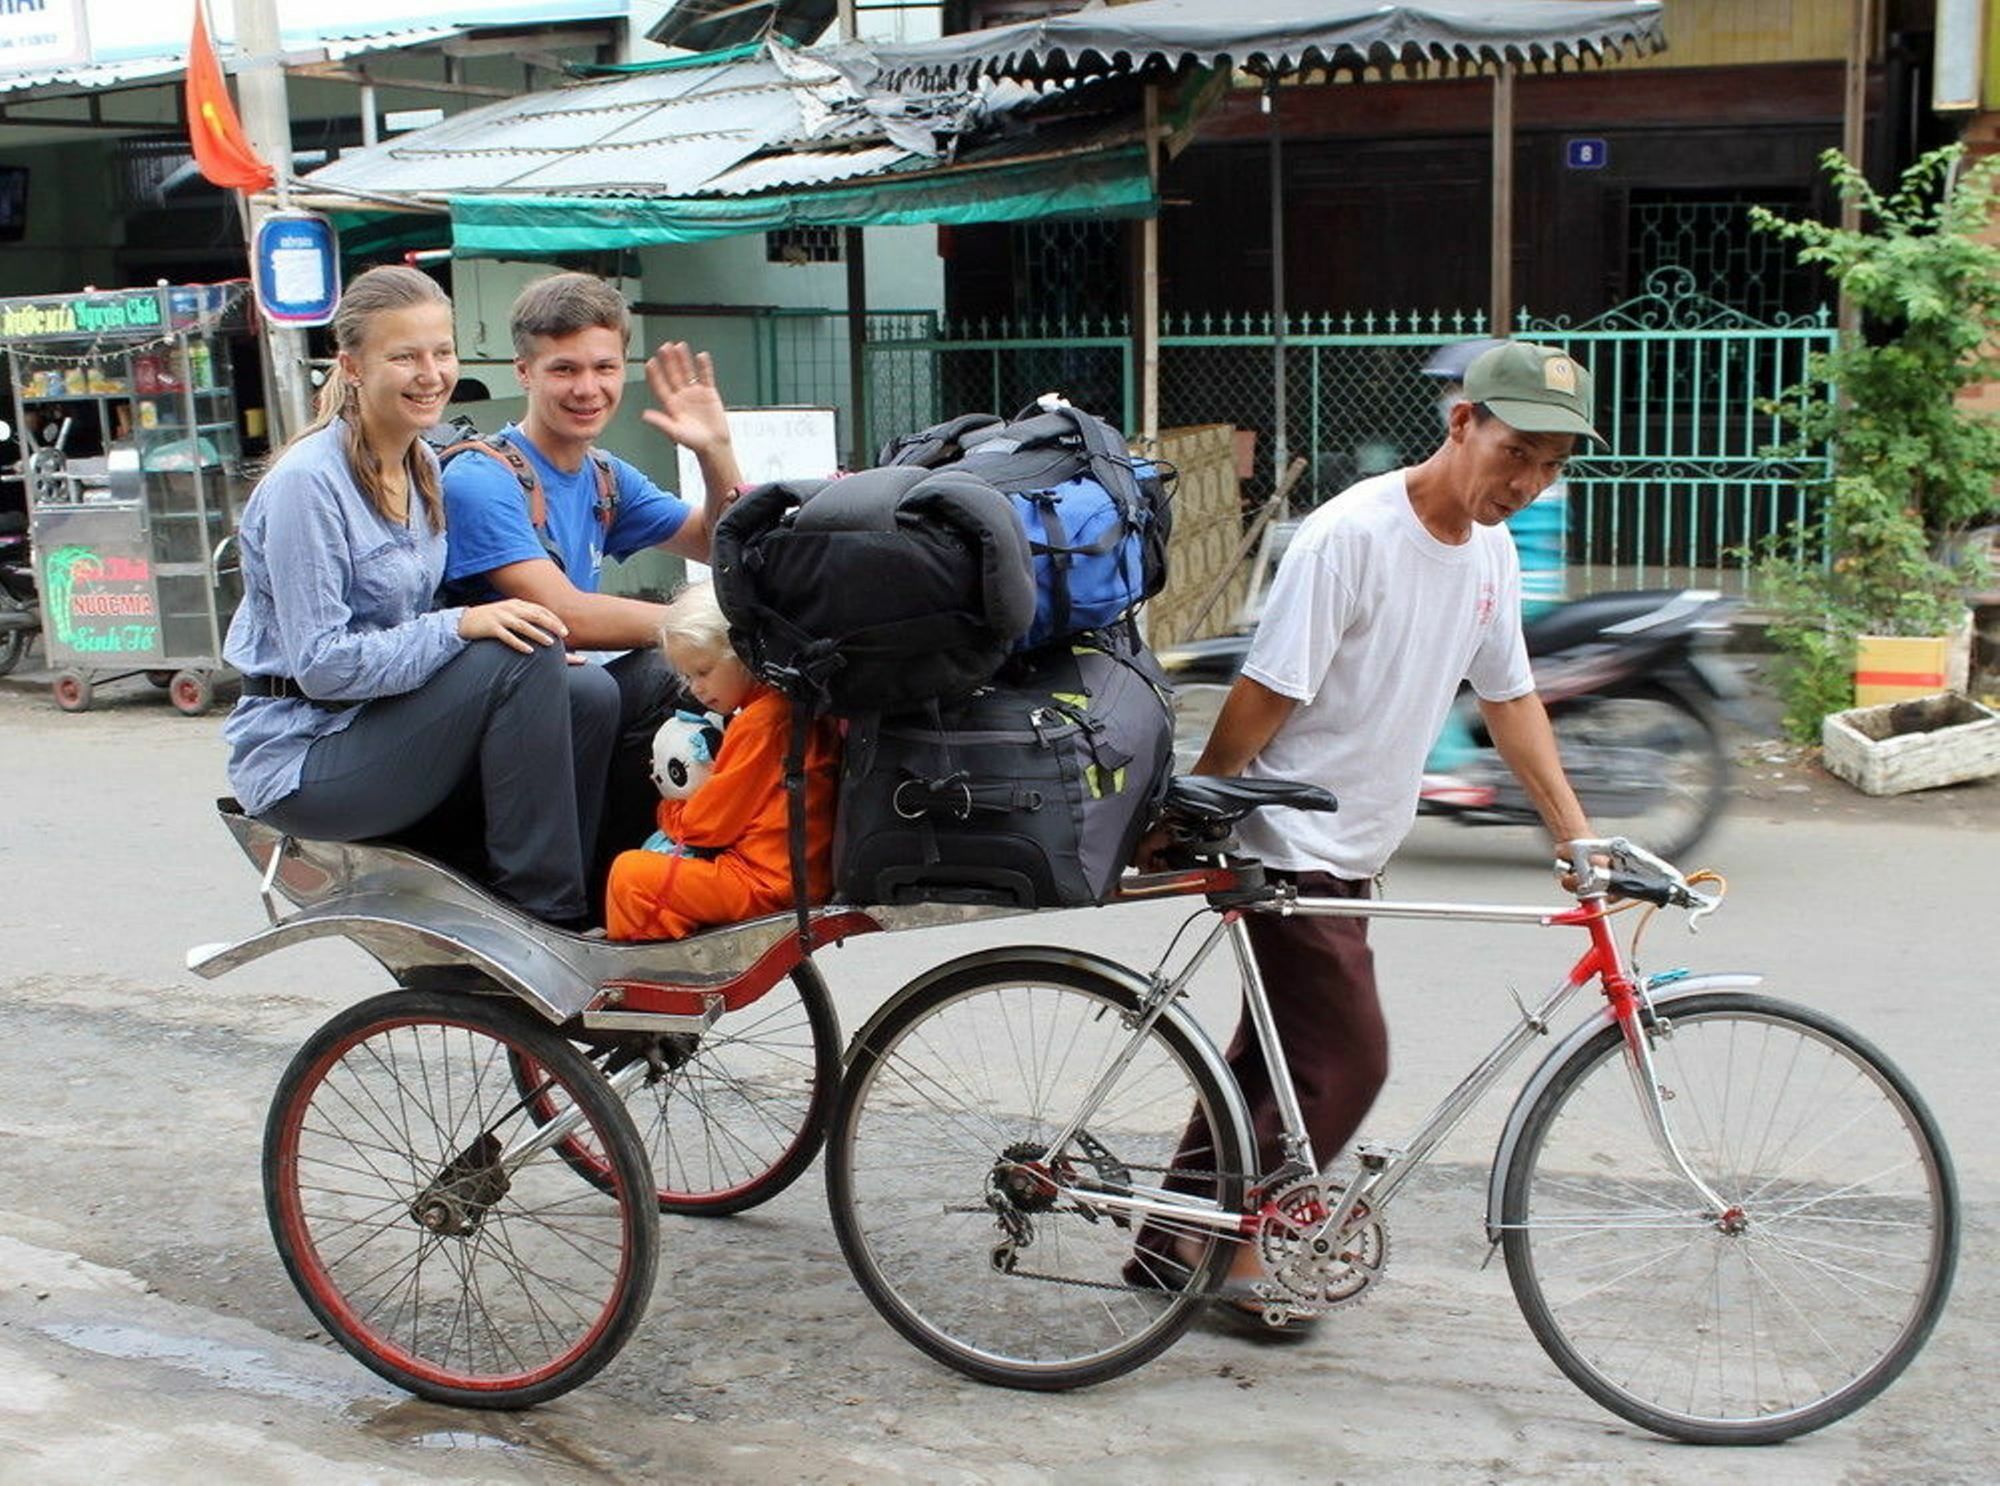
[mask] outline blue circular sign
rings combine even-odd
[[[330,220],[315,213],[279,212],[266,217],[258,224],[252,249],[257,303],[266,318],[276,324],[299,327],[329,324],[340,299],[338,240]]]

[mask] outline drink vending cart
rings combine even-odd
[[[87,710],[99,683],[140,674],[163,688],[178,711],[193,717],[209,710],[218,682],[230,677],[221,659],[223,637],[241,590],[231,551],[237,518],[248,493],[231,358],[231,339],[248,330],[248,284],[227,283],[0,299],[0,345],[7,350],[22,460],[6,477],[24,484],[48,661],[57,671],[54,698],[65,711]]]

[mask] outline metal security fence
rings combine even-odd
[[[871,448],[891,437],[971,410],[1011,414],[1051,389],[1131,430],[1137,423],[1133,341],[1124,322],[1086,317],[1073,322],[1028,319],[980,322],[945,330],[932,315],[873,316],[868,351]]]
[[[1768,404],[1787,388],[1807,381],[1810,356],[1833,348],[1838,335],[1825,308],[1807,316],[1755,319],[1700,292],[1688,270],[1668,267],[1649,277],[1646,293],[1578,326],[1522,317],[1520,334],[1562,344],[1594,370],[1605,449],[1572,461],[1569,521],[1571,563],[1609,569],[1618,585],[1682,581],[1718,574],[1728,587],[1742,588],[1753,551],[1769,536],[1784,536],[1801,555],[1819,549],[1818,513],[1808,490],[1827,475],[1830,456],[1822,449],[1796,459],[1775,459],[1765,452],[1787,436]]]
[[[1356,479],[1419,460],[1434,448],[1441,434],[1435,387],[1420,375],[1420,368],[1438,346],[1480,334],[1475,318],[1461,314],[1390,315],[1296,316],[1287,327],[1284,357],[1287,410],[1283,459],[1304,458],[1304,474],[1289,496],[1294,509],[1308,508],[1336,495]],[[1259,500],[1272,489],[1278,470],[1274,385],[1274,329],[1270,315],[1173,317],[1161,338],[1161,422],[1165,427],[1228,421],[1256,436],[1247,451],[1246,497]]]
[[[1593,368],[1606,452],[1581,451],[1571,467],[1569,533],[1573,587],[1589,589],[1694,582],[1744,589],[1754,547],[1776,533],[1809,552],[1817,541],[1816,512],[1806,492],[1828,467],[1824,450],[1790,461],[1766,456],[1784,432],[1766,405],[1784,389],[1807,379],[1808,358],[1836,342],[1828,312],[1758,319],[1698,292],[1692,273],[1670,267],[1653,273],[1642,295],[1582,324],[1521,315],[1515,334],[1562,345]],[[1053,389],[1131,429],[1137,424],[1136,343],[1124,321],[1099,317],[947,324],[931,312],[901,311],[868,316],[868,445],[968,410],[1011,412]],[[1358,478],[1422,459],[1442,436],[1435,388],[1419,371],[1436,347],[1484,334],[1478,314],[1381,314],[1293,317],[1285,330],[1286,452],[1307,462],[1291,503],[1301,510],[1334,495]],[[1160,342],[1161,427],[1225,424],[1238,428],[1245,504],[1261,501],[1277,477],[1272,317],[1254,314],[1169,317]],[[834,311],[769,311],[755,316],[758,392],[764,402],[819,402],[850,410],[845,316]]]

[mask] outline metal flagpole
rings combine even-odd
[[[237,0],[238,44],[244,59],[237,77],[243,129],[254,148],[271,166],[276,179],[277,210],[289,209],[289,182],[293,156],[287,94],[275,0]],[[273,386],[266,390],[273,450],[310,423],[312,402],[304,331],[275,325],[260,314],[257,318]],[[271,208],[249,199],[246,203],[246,229],[253,244],[258,223],[271,214]]]

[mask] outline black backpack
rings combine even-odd
[[[787,695],[793,723],[785,763],[791,856],[801,943],[810,948],[804,889],[804,756],[811,720],[822,712],[851,717],[968,695],[994,674],[1034,617],[1034,591],[1024,536],[1004,496],[978,479],[957,472],[902,468],[869,470],[831,481],[788,481],[762,486],[743,495],[722,516],[713,534],[711,564],[717,600],[730,626],[732,647],[753,673]]]
[[[969,902],[1028,908],[1082,906],[1107,902],[1171,781],[1172,725],[1168,682],[1153,656],[1123,626],[1013,657],[989,685],[962,700],[900,715],[856,719],[845,745],[835,837],[836,896],[860,903]]]
[[[1004,497],[984,482],[957,472],[905,468],[868,470],[833,481],[783,481],[748,492],[725,512],[714,534],[712,560],[717,599],[730,624],[732,644],[751,670],[813,710],[843,715],[904,708],[970,693],[994,673],[1033,619],[1034,599],[1024,536]]]

